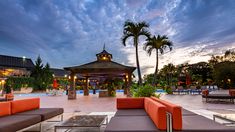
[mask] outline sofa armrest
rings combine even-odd
[[[165,106],[166,106],[166,111],[170,113],[171,113],[173,120],[172,119],[173,123],[172,121],[173,125],[173,129],[176,130],[182,130],[182,107],[177,105],[164,100],[159,99],[155,97],[151,97],[153,100],[162,104]]]

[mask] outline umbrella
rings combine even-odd
[[[54,79],[53,82],[53,88],[56,89],[58,88],[58,84],[56,79]]]

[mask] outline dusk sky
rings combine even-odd
[[[14,56],[32,58],[33,62],[40,55],[44,63],[49,62],[51,67],[60,68],[78,65],[90,62],[96,60],[96,54],[102,51],[104,43],[106,44],[106,50],[113,54],[113,60],[125,65],[136,66],[135,57],[135,51],[131,40],[126,48],[121,44],[121,37],[123,33],[123,25],[126,20],[130,20],[136,22],[146,21],[150,26],[149,31],[155,35],[159,34],[168,36],[174,45],[172,51],[160,56],[160,68],[164,65],[170,63],[176,64],[187,63],[193,63],[201,61],[206,61],[213,55],[220,55],[226,50],[231,49],[235,49],[235,0],[0,0],[0,54]],[[140,44],[140,64],[143,74],[154,72],[155,62],[155,52],[149,57],[143,49],[142,44]]]

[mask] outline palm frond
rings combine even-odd
[[[149,47],[146,51],[147,51],[148,55],[151,56],[151,54],[154,49],[153,47]]]
[[[151,38],[151,34],[148,30],[144,29],[138,33],[140,34],[138,35],[146,36],[148,39]]]
[[[122,43],[125,47],[126,46],[126,42],[129,37],[133,37],[133,34],[124,34],[122,38],[121,37],[122,41]]]

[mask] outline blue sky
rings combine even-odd
[[[95,60],[95,54],[102,51],[103,45],[105,42],[107,51],[113,54],[114,61],[128,65],[135,66],[135,51],[130,41],[129,45],[125,48],[121,43],[121,39],[123,27],[123,23],[128,19],[136,22],[145,21],[150,24],[150,30],[152,34],[168,35],[174,44],[173,51],[160,56],[160,67],[168,63],[179,64],[188,62],[193,63],[201,61],[207,61],[212,54],[217,55],[221,54],[228,49],[235,49],[235,0],[0,0],[0,46],[1,54],[16,56],[25,56],[34,60],[40,55],[44,62],[49,62],[52,67],[62,68],[68,66],[80,65]],[[143,49],[140,43],[140,64],[144,74],[153,72],[155,64],[155,54],[149,57]]]

